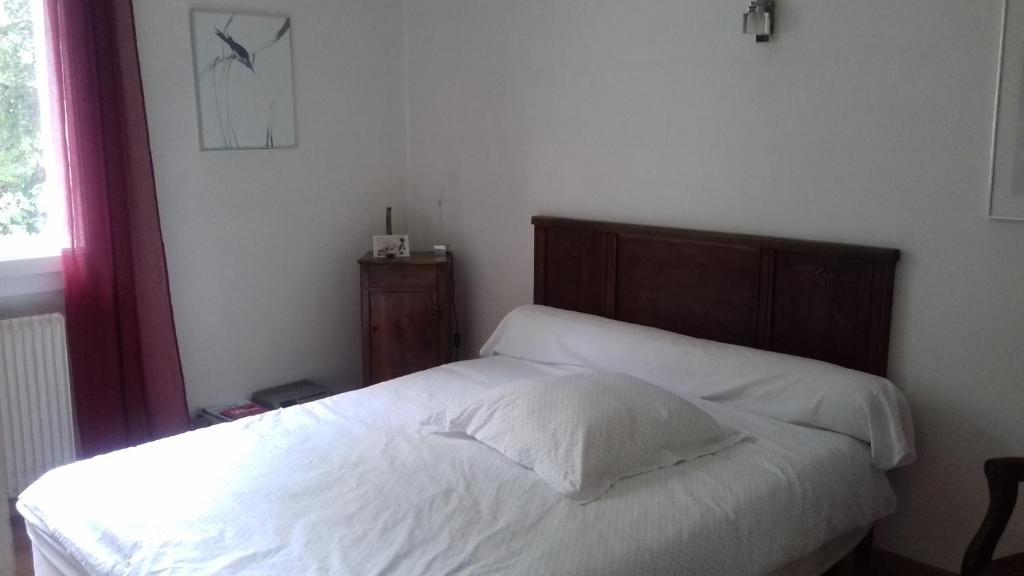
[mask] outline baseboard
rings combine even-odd
[[[879,576],[956,576],[956,574],[906,557],[883,549],[874,548],[872,555],[872,573]]]

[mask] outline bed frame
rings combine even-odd
[[[895,269],[901,253],[894,249],[769,237],[535,216],[534,303],[597,315],[712,340],[812,358],[879,375],[886,376]],[[872,529],[848,556],[825,574],[838,574],[848,565],[858,574],[871,574]]]
[[[893,249],[746,235],[535,216],[534,302],[658,328],[697,337],[812,358],[879,375],[886,375],[895,268],[901,252]]]

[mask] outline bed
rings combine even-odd
[[[17,507],[26,519],[38,574],[650,574],[819,575],[859,548],[869,548],[871,525],[895,510],[896,500],[883,471],[913,460],[913,440],[904,400],[884,379],[896,250],[535,217],[535,305],[518,308],[503,321],[477,359],[450,364],[338,396],[108,454],[51,471],[22,494]],[[620,371],[669,388],[681,372],[693,373],[690,401],[724,426],[744,434],[747,439],[711,455],[620,480],[599,499],[585,505],[565,499],[530,471],[477,441],[429,433],[419,424],[442,407],[502,385],[599,370]],[[817,399],[812,410],[795,416],[776,388],[765,392],[764,379],[793,368],[805,376],[795,389],[799,405],[809,384],[823,389],[863,381],[885,392],[864,412],[834,425],[814,419],[836,407]],[[723,343],[691,339],[678,332]]]

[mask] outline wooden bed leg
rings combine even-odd
[[[864,576],[872,574],[873,533],[873,527],[858,544],[854,551],[854,573],[858,576]]]

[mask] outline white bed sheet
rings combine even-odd
[[[551,574],[610,575],[647,574],[752,575],[769,573],[817,549],[827,541],[867,525],[895,509],[895,498],[884,474],[871,467],[868,445],[840,434],[792,425],[703,401],[695,401],[720,422],[754,437],[715,455],[624,480],[597,501],[584,506],[562,498],[528,470],[515,465],[480,443],[424,433],[417,423],[449,400],[513,379],[572,372],[579,368],[544,365],[508,358],[497,357],[452,364],[351,393],[183,435],[66,466],[50,472],[23,493],[18,504],[33,528],[51,537],[92,574]]]

